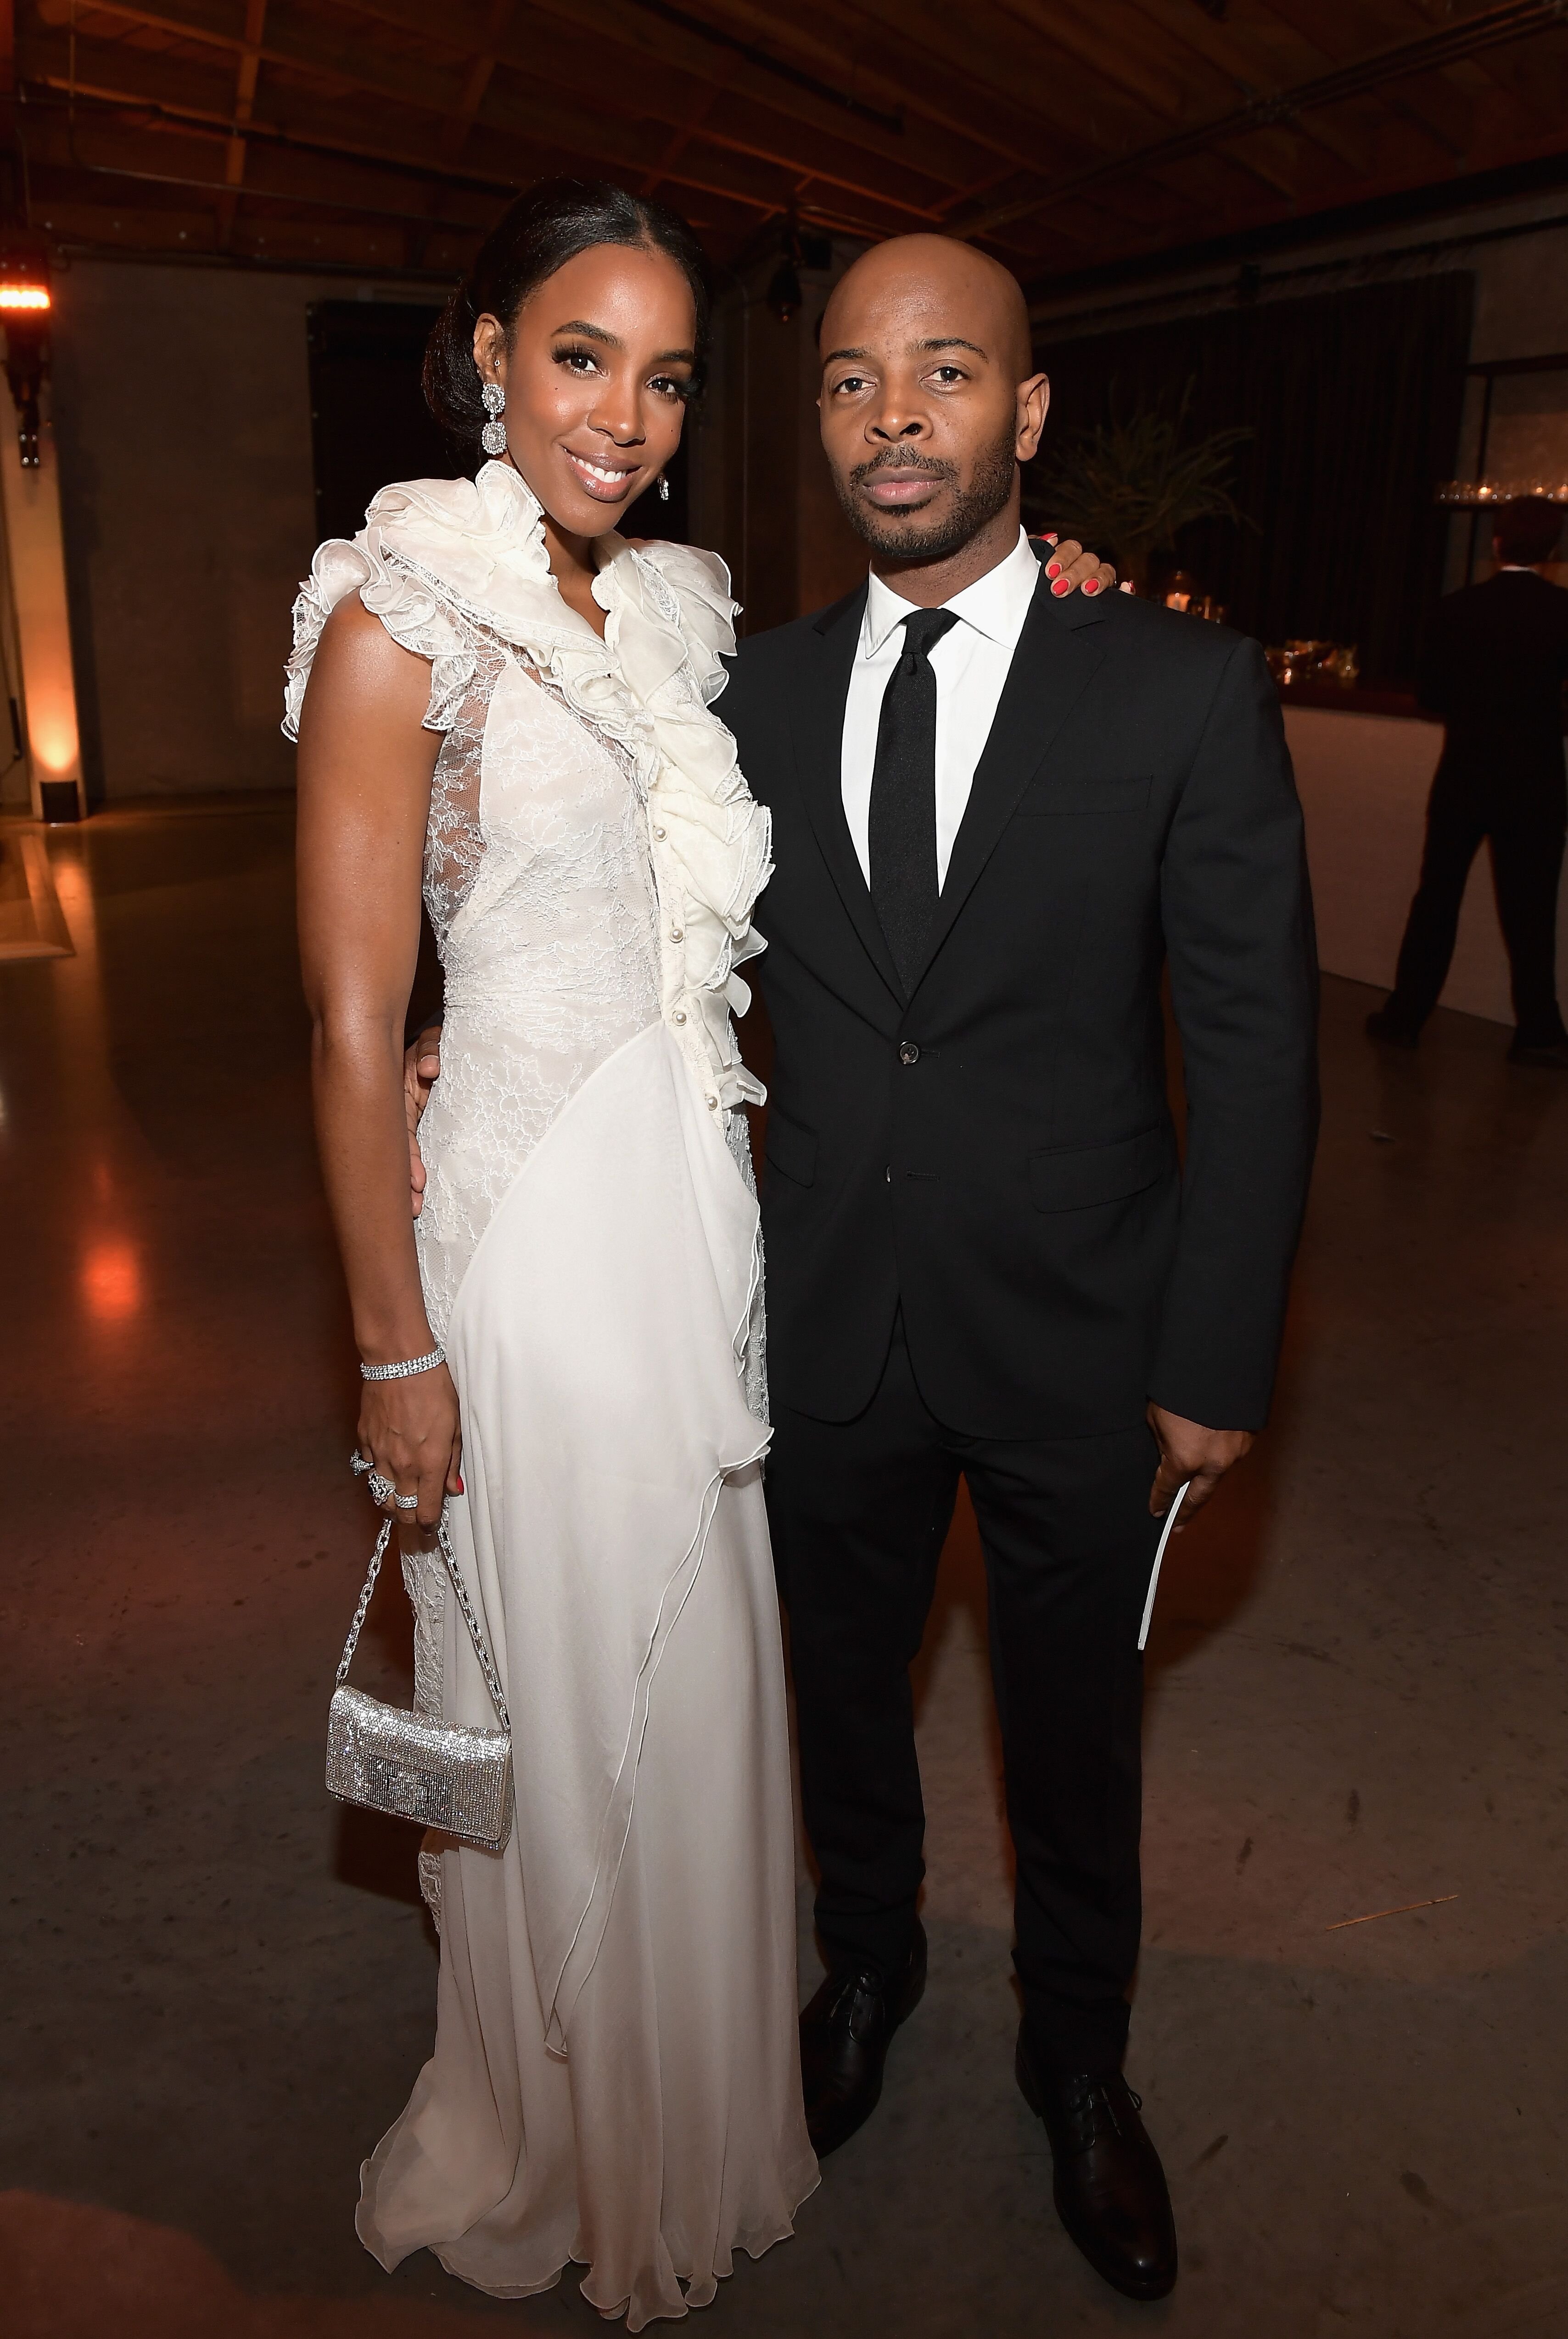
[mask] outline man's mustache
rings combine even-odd
[[[956,466],[945,460],[894,449],[885,450],[869,461],[853,469],[850,474],[852,483],[858,487],[878,473],[891,469],[925,474],[937,480],[957,485],[959,475]]]

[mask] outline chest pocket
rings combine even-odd
[[[1031,818],[1072,815],[1139,814],[1147,812],[1152,787],[1152,775],[1118,778],[1085,779],[1055,775],[1039,780],[1026,791],[1016,808],[1016,816]]]

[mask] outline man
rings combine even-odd
[[[773,1409],[768,1505],[793,1646],[805,1821],[822,1874],[816,1917],[830,1973],[801,2018],[808,2120],[819,2156],[839,2147],[876,2107],[889,2040],[923,1990],[922,1807],[909,1682],[961,1474],[968,1479],[989,1569],[993,1667],[1018,1870],[1016,1961],[1025,2006],[1017,2077],[1050,2135],[1060,2216],[1098,2271],[1130,2297],[1161,2297],[1176,2280],[1176,2239],[1162,2169],[1120,2073],[1139,1935],[1140,1620],[1161,1515],[1185,1481],[1196,1510],[1264,1423],[1315,1132],[1315,972],[1299,818],[1275,692],[1256,644],[1117,593],[1064,595],[1020,528],[1020,469],[1039,445],[1049,386],[1033,370],[1022,294],[1005,269],[953,240],[912,236],[868,252],[835,288],[823,322],[822,438],[843,505],[872,552],[869,583],[831,609],[744,643],[723,705],[754,792],[774,809],[776,873],[761,906],[762,979],[776,1042],[764,1194]],[[1184,1174],[1166,1104],[1161,980],[1167,962],[1185,1056],[1189,1119]]]
[[[1418,702],[1445,718],[1445,744],[1429,799],[1423,864],[1397,962],[1395,992],[1367,1020],[1368,1033],[1389,1045],[1413,1049],[1446,980],[1470,869],[1484,840],[1490,840],[1498,910],[1510,962],[1516,1028],[1509,1061],[1568,1071],[1568,1037],[1555,994],[1556,905],[1568,809],[1564,782],[1563,687],[1568,677],[1568,595],[1542,574],[1558,542],[1563,509],[1544,498],[1526,498],[1498,508],[1493,532],[1496,574],[1441,601],[1422,663]]]

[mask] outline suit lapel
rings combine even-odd
[[[863,587],[824,612],[812,629],[803,684],[792,711],[799,782],[807,814],[833,882],[857,934],[894,998],[902,1004],[902,990],[853,847],[843,810],[842,778],[843,731],[851,676],[866,601]]]
[[[1042,573],[1038,582],[954,844],[929,948],[910,995],[924,977],[997,844],[1022,794],[1038,773],[1060,729],[1106,656],[1105,642],[1091,630],[1109,614],[1106,601],[1078,593],[1064,600],[1052,597]]]

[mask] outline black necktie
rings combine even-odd
[[[904,618],[903,651],[886,686],[882,703],[869,813],[870,881],[873,902],[906,992],[912,989],[935,919],[939,899],[935,801],[937,681],[928,659],[932,646],[959,621],[954,612],[922,608]]]

